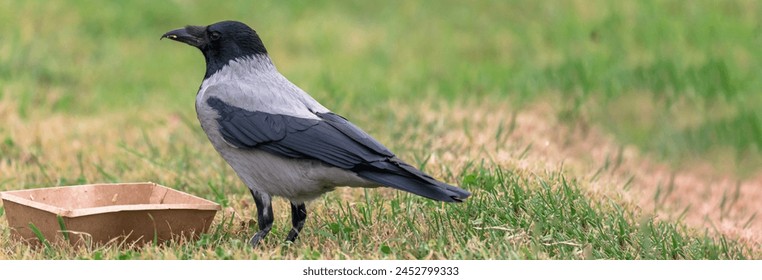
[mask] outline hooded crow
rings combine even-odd
[[[223,21],[207,26],[188,26],[165,33],[161,38],[167,38],[196,47],[203,53],[206,63],[206,72],[196,97],[196,110],[200,124],[214,147],[250,190],[257,207],[259,231],[249,241],[255,247],[269,232],[273,223],[271,199],[275,195],[291,200],[292,226],[286,240],[294,242],[304,224],[307,213],[304,203],[332,190],[337,186],[366,187],[387,186],[431,199],[447,202],[460,202],[471,195],[468,191],[439,181],[404,162],[365,132],[344,118],[330,111],[278,72],[258,34],[243,22]]]

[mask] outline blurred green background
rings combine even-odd
[[[416,100],[445,99],[456,102],[473,99],[496,98],[515,104],[517,109],[534,102],[552,103],[560,119],[603,127],[625,144],[634,144],[665,162],[687,166],[696,161],[712,163],[716,168],[745,176],[757,174],[762,164],[760,148],[762,144],[762,74],[762,8],[758,1],[421,1],[107,1],[4,1],[0,1],[0,101],[24,118],[39,118],[54,114],[96,115],[113,111],[164,110],[192,117],[194,96],[203,75],[203,61],[198,51],[158,39],[163,32],[189,24],[203,25],[226,19],[240,20],[258,30],[280,71],[331,109],[344,114],[362,114],[363,108],[388,99]]]

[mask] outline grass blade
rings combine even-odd
[[[61,232],[64,237],[64,241],[65,239],[68,243],[70,241],[69,237],[69,233],[66,227],[63,217],[59,215],[57,215],[57,219],[59,226]]]
[[[48,255],[52,254],[52,247],[51,245],[42,233],[34,224],[30,222],[28,225],[31,230],[35,235],[40,242],[45,246],[45,251]]]

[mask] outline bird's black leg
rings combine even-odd
[[[291,203],[292,219],[292,228],[287,236],[286,241],[294,242],[298,236],[304,225],[307,215],[306,211],[306,207],[304,203],[296,203],[292,201]]]
[[[260,230],[250,239],[250,243],[252,247],[256,247],[259,242],[269,233],[272,227],[273,221],[273,212],[271,204],[271,198],[268,194],[260,192],[254,191],[250,189],[250,191],[254,199],[257,208],[258,220],[258,225]]]

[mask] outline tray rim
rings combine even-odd
[[[25,206],[37,209],[60,216],[70,218],[127,211],[177,210],[187,210],[216,211],[221,210],[221,206],[215,202],[184,192],[178,191],[168,187],[149,181],[147,182],[109,183],[98,183],[78,185],[28,189],[0,192],[0,199],[10,201]],[[35,201],[16,195],[16,193],[39,189],[58,189],[84,187],[107,186],[116,186],[119,185],[151,185],[172,191],[176,191],[199,200],[204,203],[194,204],[139,204],[117,205],[104,206],[74,209],[69,209],[55,206]]]

